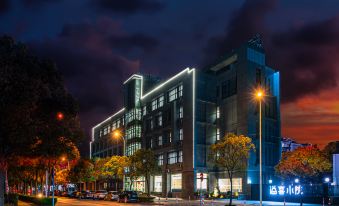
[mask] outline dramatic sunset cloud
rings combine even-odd
[[[330,89],[321,92],[317,95],[309,95],[300,99],[295,102],[283,104],[281,109],[282,115],[282,134],[287,137],[292,137],[303,143],[311,143],[319,145],[320,147],[324,147],[328,141],[339,141],[339,87]]]

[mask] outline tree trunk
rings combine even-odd
[[[150,196],[150,191],[149,178],[148,177],[150,176],[146,175],[145,176],[145,180],[147,192],[147,195]]]
[[[233,193],[233,179],[231,174],[230,179],[230,186],[231,186],[230,191],[231,195],[230,193],[230,204],[228,205],[232,205]]]
[[[0,167],[0,186],[1,184],[0,189],[0,206],[4,206],[4,197],[5,189],[4,191],[5,179],[5,172],[2,167],[1,169]]]

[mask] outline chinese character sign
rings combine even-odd
[[[269,194],[274,196],[275,195],[288,195],[292,196],[301,195],[303,194],[301,185],[296,185],[280,186],[273,185],[269,186]]]

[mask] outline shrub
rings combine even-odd
[[[138,197],[139,202],[153,202],[155,198],[155,197],[141,196]]]
[[[18,204],[18,195],[14,193],[8,193],[10,194],[5,194],[5,204],[9,206],[17,206]]]
[[[40,198],[35,196],[19,195],[19,200],[35,203],[35,204],[43,206],[48,206],[52,205],[52,198],[48,198],[44,197]],[[54,203],[56,203],[57,202],[57,198],[54,198]]]

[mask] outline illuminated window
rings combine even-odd
[[[173,100],[177,99],[177,89],[175,88],[173,89],[169,92],[169,102],[173,101]]]
[[[183,162],[183,153],[184,152],[180,151],[178,153],[178,162]]]
[[[172,140],[172,133],[170,131],[168,137],[169,137],[169,141],[171,144]]]
[[[161,113],[158,117],[158,126],[162,126],[162,116]]]
[[[162,136],[159,136],[158,139],[158,145],[161,146],[162,146],[163,143]]]
[[[183,129],[181,129],[183,128],[179,129],[179,140],[183,140]]]
[[[163,165],[164,160],[164,156],[162,154],[158,156],[158,165],[161,166]]]
[[[168,153],[168,164],[173,164],[177,163],[177,152],[175,151],[176,152],[172,152]]]
[[[184,107],[180,106],[179,111],[179,118],[183,118],[183,108]]]
[[[182,188],[182,175],[181,173],[179,174],[172,174],[171,177],[171,189],[174,190],[181,190]]]
[[[226,178],[228,179],[220,179],[218,180],[220,191],[221,192],[227,192],[231,190],[230,179]],[[233,192],[242,192],[242,178],[234,178],[232,179],[233,187]]]
[[[164,96],[163,95],[159,97],[158,100],[158,107],[162,107],[164,104]]]
[[[216,114],[217,118],[220,118],[220,109],[221,108],[217,107],[217,113]]]
[[[152,101],[152,111],[156,110],[157,108],[157,99],[156,99]]]
[[[154,176],[154,192],[162,192],[162,176]]]
[[[128,145],[126,149],[126,155],[129,156],[134,154],[134,152],[140,149],[141,149],[141,144],[139,143],[133,143],[129,145]]]
[[[168,164],[172,164],[179,163],[183,161],[183,155],[182,151],[172,151],[174,152],[169,152],[168,155]]]
[[[197,173],[196,176],[196,180],[197,190],[203,189],[201,190],[207,190],[207,173],[203,173],[203,179],[201,182],[200,173]]]
[[[183,85],[179,85],[178,90],[179,97],[183,96]]]
[[[144,117],[147,113],[147,107],[145,105],[143,108],[143,115]]]
[[[150,148],[153,148],[153,139],[151,137],[150,142]]]
[[[153,100],[152,101],[152,111],[153,111],[163,106],[164,104],[164,97],[162,94],[161,96],[156,98]]]
[[[220,129],[218,127],[216,130],[216,139],[217,141],[220,140]]]

